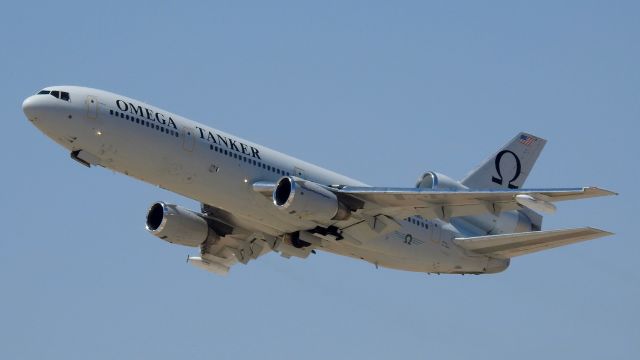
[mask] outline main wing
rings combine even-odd
[[[436,190],[417,188],[389,188],[367,187],[347,187],[338,190],[331,189],[340,196],[356,198],[362,202],[362,213],[372,216],[382,214],[397,218],[401,218],[412,215],[422,215],[428,218],[439,218],[443,220],[448,220],[453,217],[477,215],[488,213],[497,213],[518,209],[523,206],[517,201],[516,196],[521,195],[526,195],[535,200],[539,200],[549,203],[603,196],[615,195],[614,192],[594,187],[550,189],[460,190]]]

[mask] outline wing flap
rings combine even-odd
[[[510,234],[492,235],[464,238],[455,238],[454,243],[467,250],[477,254],[498,258],[509,258],[548,249],[583,241],[590,240],[605,236],[612,235],[612,233],[605,231],[589,227],[582,228],[559,230],[528,232]]]

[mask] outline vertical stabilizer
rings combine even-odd
[[[464,178],[461,183],[471,189],[516,189],[521,188],[533,167],[546,142],[544,139],[525,133],[520,133],[502,148]]]

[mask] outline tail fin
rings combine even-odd
[[[460,183],[472,189],[518,189],[523,185],[534,165],[546,142],[544,139],[522,132],[517,135],[508,143],[477,168],[467,175]]]

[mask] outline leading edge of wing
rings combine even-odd
[[[358,187],[346,186],[337,191],[340,193],[356,195],[361,194],[378,194],[401,195],[410,195],[417,194],[426,195],[457,194],[480,195],[507,194],[511,194],[548,193],[562,194],[573,193],[588,194],[592,197],[599,196],[605,196],[618,195],[618,193],[597,187],[556,188],[541,188],[519,189],[481,189],[459,190],[438,190],[418,188],[382,187]]]
[[[415,188],[366,187],[365,187],[344,187],[336,192],[355,197],[367,201],[371,201],[380,205],[405,206],[419,205],[427,203],[456,205],[466,203],[470,200],[494,202],[512,201],[516,195],[524,194],[542,196],[547,201],[553,202],[557,201],[581,199],[595,197],[618,195],[614,192],[596,187],[568,188],[513,189],[479,190],[438,190]]]

